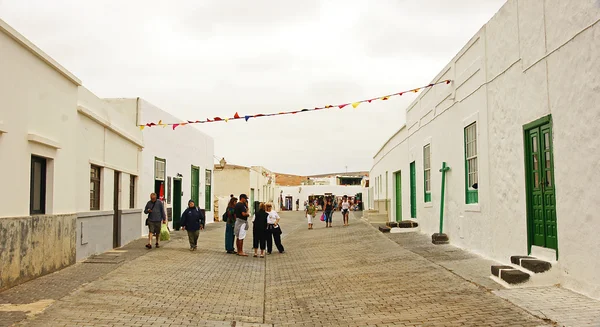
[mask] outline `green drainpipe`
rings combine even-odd
[[[450,167],[446,166],[446,162],[443,162],[440,171],[442,173],[441,196],[440,210],[440,214],[439,233],[432,234],[432,243],[437,244],[448,244],[449,240],[447,235],[443,233],[443,217],[444,213],[445,193],[445,184],[446,172],[450,170]]]

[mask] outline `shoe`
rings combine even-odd
[[[152,249],[152,245],[151,244],[147,244],[144,246],[148,249]]]
[[[234,251],[226,251],[227,254],[236,254],[236,252]]]
[[[256,254],[254,254],[253,257],[258,257],[258,255]]]
[[[281,254],[285,254],[287,252],[283,251],[281,252],[279,253]]]
[[[273,253],[269,252],[266,254],[270,255]]]
[[[160,248],[159,243],[156,243],[155,246],[156,248]]]
[[[188,250],[190,251],[194,251],[194,248],[192,247]]]

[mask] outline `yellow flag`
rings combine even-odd
[[[145,126],[146,125],[141,125],[139,126],[140,130],[144,130]]]
[[[382,100],[387,100],[390,98],[387,96],[385,96],[380,99]]]
[[[357,108],[359,106],[360,102],[354,102],[356,103],[352,103],[353,108]]]
[[[228,122],[229,118],[225,118],[225,120],[224,118],[225,122]]]
[[[413,91],[416,93],[420,90],[420,88],[419,90],[418,88]]]
[[[162,120],[159,120],[158,125],[162,125]]]

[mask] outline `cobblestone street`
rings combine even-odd
[[[265,259],[225,254],[223,245],[224,223],[214,223],[201,233],[198,252],[190,252],[182,232],[174,233],[172,240],[159,249],[145,250],[140,240],[118,252],[127,260],[121,264],[83,263],[10,289],[0,294],[0,324],[23,326],[286,326],[331,326],[542,326],[550,324],[492,293],[491,289],[464,278],[391,240],[357,217],[351,216],[350,227],[342,227],[340,212],[334,214],[334,228],[325,229],[323,223],[317,220],[314,230],[307,230],[306,223],[300,212],[282,213],[285,254],[274,253]],[[42,312],[18,310],[12,311],[1,305],[37,303],[46,309]],[[251,236],[245,243],[247,252],[251,252]]]

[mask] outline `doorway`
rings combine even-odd
[[[200,208],[199,199],[199,174],[200,168],[192,165],[191,168],[191,198],[194,202],[196,206]]]
[[[116,171],[114,173],[114,189],[113,212],[113,248],[117,248],[120,247],[120,226],[121,218],[119,209],[120,205],[119,197],[120,181],[120,172]]]
[[[172,212],[173,218],[173,227],[176,231],[180,229],[180,224],[182,197],[182,180],[175,178],[173,181],[173,208]]]
[[[395,179],[395,211],[396,221],[398,222],[402,221],[402,204],[401,183],[401,171],[399,171],[394,173]]]
[[[551,116],[547,116],[524,126],[525,151],[527,206],[528,246],[531,252],[531,245],[554,249],[558,252],[556,207],[553,159],[553,144]]]
[[[250,212],[254,213],[254,194],[255,190],[253,189],[251,189],[250,196],[250,202],[249,204],[250,208]]]
[[[411,218],[417,218],[416,197],[417,192],[416,191],[416,168],[415,163],[414,161],[410,163],[410,192]]]

